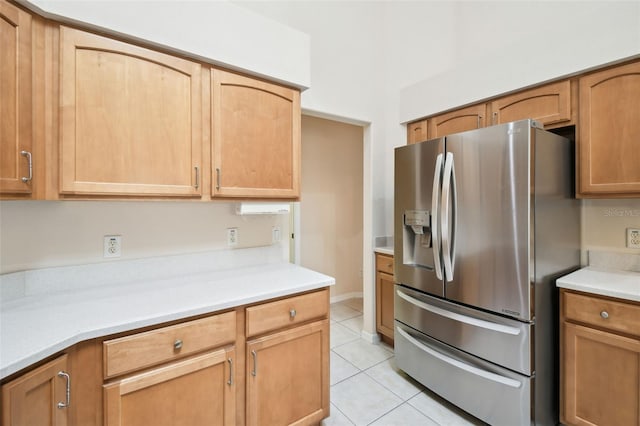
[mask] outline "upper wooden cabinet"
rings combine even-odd
[[[572,107],[571,84],[569,80],[562,81],[520,92],[491,101],[489,105],[491,112],[491,124],[500,124],[530,118],[539,121],[546,127],[558,123],[565,125],[572,120]]]
[[[580,99],[580,123],[578,136],[579,158],[579,192],[586,196],[614,196],[637,197],[640,193],[640,121],[640,62],[636,62],[587,75],[579,79]]]
[[[429,118],[428,121],[429,126],[428,133],[430,139],[441,137],[446,135],[480,128],[485,126],[486,110],[486,104],[478,104]]]
[[[299,91],[259,80],[216,69],[212,69],[212,131],[213,145],[212,154],[213,174],[212,195],[223,197],[282,198],[295,199],[299,197],[301,136],[300,131],[301,116]]]
[[[60,27],[60,193],[65,194],[170,196],[201,196],[202,114],[201,65],[193,62],[70,28]]]
[[[416,143],[428,140],[428,120],[424,119],[416,122],[410,123],[407,126],[407,143],[410,144]]]
[[[32,194],[33,161],[41,161],[33,157],[32,105],[32,19],[29,14],[3,0],[0,0],[0,194]]]

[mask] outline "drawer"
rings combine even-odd
[[[247,337],[251,337],[257,335],[314,319],[327,318],[329,309],[329,293],[327,289],[324,290],[291,297],[246,308],[246,327]]]
[[[184,357],[204,350],[221,346],[235,341],[236,333],[236,315],[234,311],[182,323],[103,342],[104,372],[104,379],[109,378]]]
[[[387,273],[393,275],[394,273],[394,258],[391,256],[380,254],[376,254],[376,270]]]
[[[630,302],[618,301],[591,295],[564,292],[563,301],[564,316],[566,320],[575,321],[592,325],[614,331],[640,336],[640,305]]]

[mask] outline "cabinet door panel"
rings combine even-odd
[[[640,341],[569,323],[564,323],[563,352],[565,370],[563,374],[564,383],[563,388],[563,422],[576,425],[636,425],[640,423]]]
[[[625,196],[638,196],[640,192],[640,122],[637,115],[640,110],[640,62],[626,65],[587,75],[579,79],[580,97],[580,125],[578,145],[579,153],[580,192],[585,195],[618,194]]]
[[[316,424],[329,414],[329,334],[328,320],[323,320],[247,342],[247,425],[258,425]]]
[[[29,156],[21,154],[24,150],[32,155],[32,135],[31,122],[32,92],[31,75],[32,71],[31,16],[3,0],[0,0],[0,193],[32,193],[32,185],[30,181],[24,182],[22,177],[29,178]]]
[[[200,194],[199,175],[202,150],[200,65],[195,63],[87,33],[63,27],[61,31],[61,193],[77,194],[172,195],[191,196]]]
[[[27,425],[50,426],[63,426],[67,424],[68,414],[68,408],[58,408],[58,403],[66,401],[66,380],[58,375],[59,372],[68,372],[68,365],[67,356],[64,355],[2,386],[2,421],[4,426],[22,426]]]
[[[215,183],[212,189],[215,196],[273,198],[297,198],[299,194],[300,164],[300,99],[298,91],[215,69],[212,72],[212,119],[214,179]]]
[[[376,302],[377,313],[376,317],[377,327],[377,331],[390,339],[394,339],[394,280],[392,275],[378,271],[376,275]]]
[[[500,124],[530,118],[540,121],[544,125],[549,125],[555,123],[571,121],[572,117],[571,102],[571,85],[569,80],[566,80],[500,98],[491,102],[492,120],[492,124]]]
[[[407,124],[407,144],[411,144],[420,142],[428,140],[428,119],[419,121]]]
[[[104,386],[105,404],[105,426],[145,425],[166,426],[215,425],[235,425],[235,380],[232,380],[229,360],[234,358],[234,349],[225,349],[174,363],[109,384]]]
[[[429,138],[435,138],[445,136],[450,134],[457,133],[480,128],[485,126],[486,108],[486,104],[480,104],[453,111],[448,113],[433,117],[429,119]]]

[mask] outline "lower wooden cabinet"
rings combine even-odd
[[[247,342],[246,358],[247,396],[247,425],[303,425],[316,424],[329,415],[329,325],[327,319],[251,340]]]
[[[324,288],[184,321],[81,342],[65,350],[64,354],[45,364],[3,383],[1,387],[2,407],[0,425],[5,426],[102,426],[128,426],[259,425],[317,424],[329,415],[329,290]]]
[[[568,425],[640,425],[640,304],[619,300],[571,292],[562,291],[561,301],[561,423]]]
[[[208,353],[176,362],[119,380],[104,386],[105,426],[144,425],[164,426],[191,425],[235,425],[235,388],[234,369],[235,349],[232,347]]]
[[[394,260],[393,256],[381,254],[376,254],[376,331],[381,334],[383,341],[393,345],[394,333],[394,289],[393,264]]]
[[[2,386],[2,425],[7,426],[24,426],[28,425],[49,426],[63,426],[68,424],[70,399],[68,391],[70,384],[70,376],[67,355],[63,355],[33,370]]]

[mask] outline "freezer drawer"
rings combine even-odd
[[[526,375],[533,375],[534,371],[532,338],[534,325],[491,314],[433,297],[396,284],[394,302],[395,319],[438,340],[484,359]]]
[[[476,417],[492,425],[527,425],[531,424],[532,402],[531,392],[534,386],[534,378],[521,375],[482,360],[443,344],[396,321],[395,340],[395,358],[398,366],[408,374],[439,395]]]

